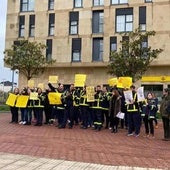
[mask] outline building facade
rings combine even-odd
[[[35,83],[48,83],[48,79],[49,75],[56,75],[59,77],[59,81],[65,84],[70,84],[74,82],[74,74],[87,74],[87,85],[107,84],[108,79],[112,76],[107,74],[107,67],[109,60],[110,50],[119,50],[121,40],[120,33],[132,31],[140,26],[143,31],[156,31],[156,35],[145,43],[153,48],[161,48],[164,50],[161,54],[158,59],[154,60],[151,67],[143,78],[140,83],[146,86],[146,89],[154,89],[160,91],[165,87],[170,85],[170,80],[168,76],[170,76],[170,14],[170,0],[8,0],[6,35],[6,48],[10,48],[15,43],[20,40],[26,39],[30,41],[35,41],[43,43],[47,45],[47,49],[45,53],[47,59],[53,58],[57,61],[46,70],[44,74],[35,78]],[[26,79],[21,75],[19,75],[19,86],[23,86],[27,84]]]

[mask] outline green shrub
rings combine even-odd
[[[6,111],[10,111],[10,107],[7,105],[0,105],[0,112]]]

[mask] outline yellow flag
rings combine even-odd
[[[25,108],[27,105],[29,98],[29,96],[21,95],[19,96],[18,96],[16,104],[16,107]]]
[[[128,88],[129,89],[132,84],[132,77],[119,77],[117,85],[118,88]]]
[[[6,104],[13,107],[15,106],[16,100],[18,96],[14,94],[10,93],[9,94],[9,95],[7,99]]]
[[[57,83],[58,81],[58,76],[49,76],[49,82],[52,83]]]
[[[108,80],[108,82],[109,86],[113,86],[117,85],[118,81],[118,79],[116,78],[112,78]]]
[[[49,94],[48,92],[48,96],[49,102],[50,104],[55,105],[62,104],[61,99],[61,97],[62,93],[54,92],[50,92]]]
[[[34,86],[34,80],[28,80],[28,86],[29,88],[33,88]]]
[[[84,87],[86,80],[86,75],[84,74],[75,74],[75,81],[74,86],[77,87]]]

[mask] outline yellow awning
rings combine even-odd
[[[143,76],[141,80],[143,82],[170,82],[170,76]]]

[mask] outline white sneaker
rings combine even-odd
[[[20,121],[19,124],[23,124],[23,121]]]
[[[26,121],[22,121],[24,122],[21,124],[25,125],[26,123]]]
[[[133,133],[129,133],[131,134],[127,134],[127,136],[133,136]]]

